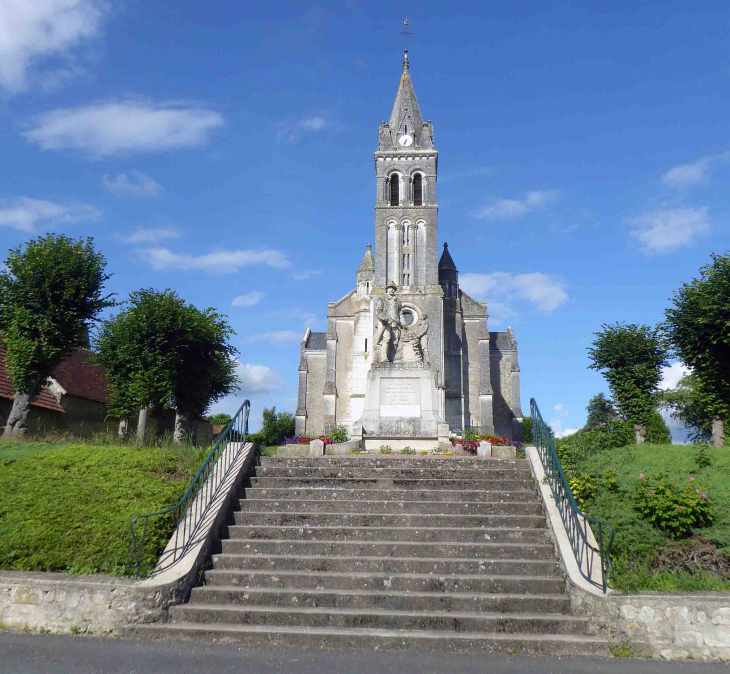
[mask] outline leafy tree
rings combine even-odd
[[[708,398],[707,393],[703,390],[701,382],[693,372],[681,378],[674,389],[667,390],[662,392],[662,407],[669,409],[672,417],[682,423],[690,429],[689,437],[694,442],[707,442],[711,439],[713,415],[707,403]]]
[[[592,430],[600,426],[604,426],[616,417],[617,413],[613,402],[602,393],[600,393],[590,399],[587,407],[588,415],[587,421],[585,427],[588,430]]]
[[[53,369],[71,350],[85,344],[87,323],[94,320],[102,310],[115,305],[113,294],[103,295],[103,286],[111,276],[105,273],[106,258],[96,251],[91,238],[75,240],[56,234],[48,234],[9,251],[9,256],[5,261],[7,270],[0,273],[0,336],[7,349],[6,364],[15,390],[12,409],[4,430],[6,436],[26,433],[30,403]]]
[[[601,371],[606,379],[621,414],[634,424],[642,428],[637,433],[637,441],[642,443],[646,428],[658,404],[657,391],[662,378],[661,370],[667,363],[667,350],[659,330],[645,325],[617,323],[613,325],[602,324],[602,331],[595,333],[596,338],[589,349],[589,357],[592,362],[589,368]]]
[[[295,420],[293,415],[288,412],[276,412],[276,406],[269,408],[265,408],[262,415],[263,419],[262,429],[259,433],[263,446],[271,446],[276,445],[285,438],[293,436],[295,431]]]
[[[723,422],[729,418],[730,412],[730,252],[723,255],[712,254],[712,263],[700,268],[700,277],[682,285],[674,294],[671,300],[673,307],[667,309],[664,328],[677,356],[692,369],[698,383],[697,392],[702,398],[702,405],[712,417],[712,445],[719,446],[724,444]]]
[[[208,422],[215,426],[218,425],[228,425],[232,419],[231,415],[224,413],[218,413],[216,414],[205,417]]]
[[[189,429],[190,418],[203,414],[209,405],[233,391],[238,381],[235,371],[235,348],[227,342],[233,332],[224,317],[211,309],[201,311],[170,290],[160,291],[143,289],[130,294],[127,308],[112,319],[104,321],[95,340],[96,361],[104,366],[110,385],[110,411],[124,420],[139,410],[176,409],[175,440],[180,441]]]

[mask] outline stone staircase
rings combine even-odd
[[[192,590],[189,603],[171,608],[169,623],[137,626],[135,633],[146,637],[190,638],[255,645],[315,646],[327,648],[420,649],[454,652],[504,651],[513,653],[606,654],[607,640],[590,635],[586,618],[571,615],[570,603],[548,534],[540,497],[526,461],[453,457],[348,456],[313,458],[263,458],[222,543],[222,554],[214,555],[212,570],[205,571],[205,584]]]

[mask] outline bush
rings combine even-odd
[[[407,446],[400,451],[400,454],[405,455],[414,455],[416,454],[416,450]]]
[[[384,455],[388,455],[392,453],[392,448],[388,445],[381,445],[379,449],[379,453]]]
[[[634,507],[641,516],[673,539],[683,538],[689,535],[693,529],[709,526],[714,518],[714,505],[704,492],[690,483],[683,488],[661,478],[657,480],[643,479],[637,483],[634,498]]]
[[[654,412],[651,416],[646,428],[646,442],[653,444],[671,444],[671,433],[664,420],[658,412]]]
[[[349,441],[349,436],[347,430],[343,427],[335,427],[330,431],[329,438],[335,443],[343,443]]]
[[[523,442],[528,445],[533,445],[532,428],[532,419],[529,415],[525,417],[523,417],[522,428],[522,432]]]
[[[466,427],[462,434],[462,439],[466,441],[478,441],[478,434],[474,429],[470,427]]]
[[[280,444],[283,439],[294,435],[295,429],[295,420],[292,414],[288,412],[276,412],[276,406],[269,409],[265,408],[262,415],[263,419],[263,423],[260,433],[264,446],[272,446]]]
[[[576,474],[573,470],[568,470],[566,475],[569,486],[578,505],[581,510],[585,510],[588,504],[593,498],[597,492],[598,486],[594,478],[589,474]]]

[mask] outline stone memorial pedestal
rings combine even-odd
[[[363,416],[353,426],[352,439],[362,439],[364,448],[369,451],[376,451],[384,444],[397,451],[407,446],[416,450],[430,450],[438,447],[440,442],[449,442],[449,426],[443,422],[438,412],[437,373],[434,368],[417,362],[385,361],[373,364],[368,374]]]

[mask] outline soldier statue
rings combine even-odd
[[[386,285],[386,295],[378,299],[376,306],[376,316],[379,322],[379,326],[375,341],[376,349],[380,346],[382,341],[385,354],[385,360],[389,360],[388,354],[389,346],[392,340],[396,352],[398,346],[403,328],[400,318],[402,306],[400,299],[396,297],[397,285],[391,281]]]

